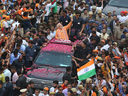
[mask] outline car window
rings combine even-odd
[[[127,4],[128,6],[128,0],[110,0],[109,5],[116,6],[124,7],[128,7]]]
[[[64,67],[71,66],[71,56],[72,55],[58,52],[53,52],[45,51],[47,52],[43,52],[39,54],[35,62],[36,64],[40,65],[41,64],[45,64],[53,66],[57,66]]]

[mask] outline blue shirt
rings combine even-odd
[[[52,31],[49,32],[55,36],[56,35],[56,31],[52,32]]]
[[[121,39],[126,39],[125,35],[123,35],[125,34],[121,35]]]
[[[22,50],[24,52],[26,48],[24,45],[21,45],[19,52],[20,51]]]
[[[124,94],[122,85],[119,83],[118,87],[119,87],[120,94],[122,94],[122,96],[126,96],[126,94]]]
[[[12,64],[14,60],[18,59],[21,54],[19,52],[16,58],[14,55],[14,53],[12,53],[10,57],[10,64]]]
[[[29,47],[26,47],[25,51],[26,57],[26,61],[29,57],[33,57],[33,61],[34,59],[35,58],[37,54],[37,50],[41,49],[40,48],[39,46],[35,45],[34,44],[32,48],[28,46]]]

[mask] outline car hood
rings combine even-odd
[[[107,14],[110,10],[112,14],[114,10],[115,12],[116,10],[115,14],[117,15],[120,15],[120,12],[125,10],[128,11],[128,8],[124,7],[117,6],[105,5],[107,6],[103,9],[103,13],[107,15]]]
[[[62,78],[64,74],[66,71],[66,69],[64,68],[57,68],[44,66],[40,66],[42,67],[39,67],[35,69],[33,69],[27,72],[27,76],[31,78],[34,78],[48,80],[53,80],[51,81],[55,80],[62,81]]]

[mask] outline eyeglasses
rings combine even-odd
[[[59,89],[61,91],[64,89]]]

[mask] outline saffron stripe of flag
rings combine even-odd
[[[92,60],[91,60],[87,63],[79,68],[77,70],[78,79],[81,81],[86,79],[96,74],[94,62],[93,58]]]

